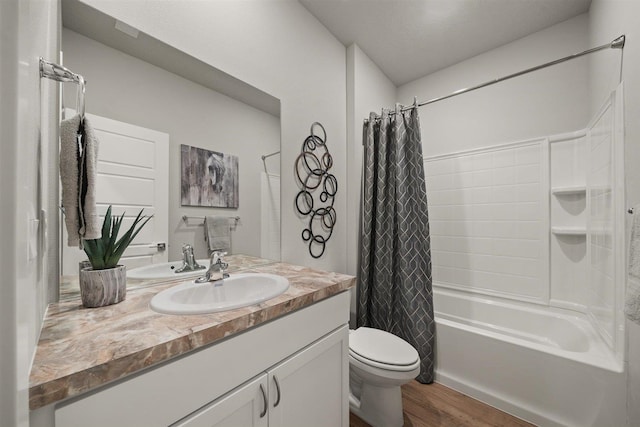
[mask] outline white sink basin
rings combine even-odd
[[[156,264],[135,268],[127,271],[127,278],[144,280],[151,279],[163,279],[178,278],[199,277],[204,275],[209,265],[209,259],[201,259],[196,262],[206,268],[195,271],[188,271],[181,273],[176,273],[175,271],[182,266],[183,262],[179,261]]]
[[[203,314],[224,311],[255,304],[271,299],[285,292],[289,287],[289,281],[284,277],[272,274],[252,273],[234,274],[230,277],[222,281],[210,282],[199,284],[192,281],[185,282],[160,292],[151,299],[150,306],[154,311],[167,314]]]

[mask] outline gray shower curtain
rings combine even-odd
[[[427,203],[418,113],[415,104],[413,109],[403,112],[398,105],[394,116],[383,110],[381,117],[372,112],[363,129],[364,157],[360,225],[360,248],[358,272],[358,289],[357,324],[388,331],[404,339],[417,349],[421,359],[421,369],[417,380],[423,383],[431,383],[434,378],[435,336],[432,295],[431,260]]]

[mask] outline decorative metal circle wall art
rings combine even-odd
[[[309,253],[314,258],[320,258],[324,253],[327,242],[330,238],[337,219],[334,207],[335,198],[338,188],[338,182],[334,175],[329,172],[334,163],[326,144],[327,140],[326,131],[320,122],[314,122],[311,126],[310,134],[303,142],[301,152],[295,161],[295,173],[298,185],[301,189],[295,199],[295,206],[299,214],[309,218],[308,226],[302,232],[302,240],[309,243]],[[322,132],[322,137],[317,133]]]

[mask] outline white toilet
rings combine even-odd
[[[401,386],[415,378],[420,372],[420,362],[419,355],[415,348],[402,339],[390,333],[381,330],[363,327],[350,331],[349,340],[350,394],[349,400],[351,412],[375,427],[394,427],[403,425],[403,419]]]

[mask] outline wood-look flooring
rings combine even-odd
[[[463,394],[437,383],[425,385],[414,380],[402,387],[404,422],[405,427],[499,427],[509,427],[534,426],[529,423],[492,407]],[[350,414],[350,427],[371,427],[355,415]]]

